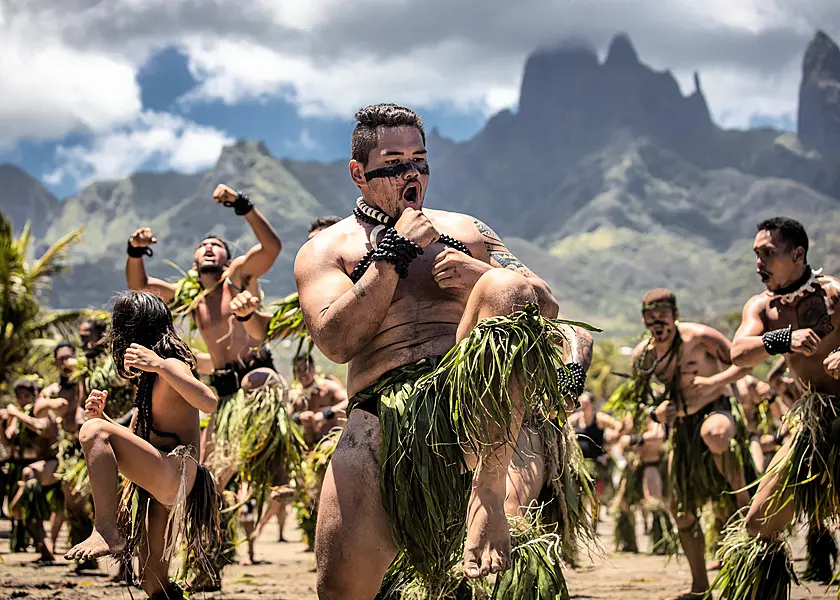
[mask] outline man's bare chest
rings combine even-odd
[[[770,331],[790,326],[793,330],[804,329],[811,329],[822,339],[828,338],[837,332],[840,321],[840,314],[836,310],[837,298],[829,293],[829,289],[824,285],[814,291],[793,299],[787,299],[783,297],[768,297],[764,315],[766,330]]]

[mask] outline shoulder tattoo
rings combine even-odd
[[[829,307],[833,307],[832,299],[828,297],[824,288],[820,288],[814,293],[806,296],[798,301],[796,305],[796,309],[798,324],[800,328],[810,328],[821,338],[832,332],[834,329],[829,312]]]
[[[474,225],[481,235],[486,249],[489,255],[492,265],[513,270],[527,276],[533,275],[533,273],[507,249],[499,236],[488,226],[480,220],[474,219]]]

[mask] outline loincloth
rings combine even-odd
[[[242,381],[247,374],[259,368],[268,368],[276,372],[273,362],[272,353],[264,347],[258,352],[251,355],[245,361],[233,361],[221,368],[215,370],[210,377],[210,384],[216,391],[221,403],[235,394],[241,387]]]

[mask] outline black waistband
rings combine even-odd
[[[250,356],[245,361],[234,361],[221,368],[214,371],[210,378],[210,383],[216,390],[219,397],[223,397],[231,395],[235,393],[240,389],[242,380],[247,374],[259,368],[268,368],[276,372],[273,362],[273,358],[268,348],[262,347],[259,352]]]

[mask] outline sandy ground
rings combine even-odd
[[[233,565],[225,570],[223,591],[210,594],[196,594],[196,598],[242,600],[270,599],[283,600],[316,600],[314,564],[314,555],[305,552],[291,518],[286,527],[287,543],[278,543],[278,529],[275,521],[266,528],[256,548],[256,558],[263,563],[251,566]],[[595,560],[592,565],[566,572],[571,598],[583,600],[653,600],[663,598],[688,588],[690,578],[684,558],[667,563],[662,557],[613,554],[605,558]],[[112,575],[117,571],[112,564],[101,563],[103,571],[75,575],[67,563],[62,560],[52,566],[34,566],[30,563],[36,557],[31,553],[9,555],[7,538],[10,525],[8,521],[0,521],[0,600],[16,598],[36,599],[59,598],[64,600],[101,599],[116,600],[130,597],[127,588],[110,582],[108,572]],[[808,588],[802,586],[795,588],[792,598],[798,600],[822,597],[833,598],[833,593],[824,596],[825,586],[810,583]],[[804,570],[804,554],[800,539],[794,544],[797,572]],[[612,547],[609,523],[602,523],[600,529],[605,547]],[[134,598],[146,598],[141,590],[133,590]],[[66,548],[63,536],[59,541],[59,550]],[[644,538],[640,536],[640,543],[644,549]],[[244,555],[244,548],[240,549],[240,557]]]

